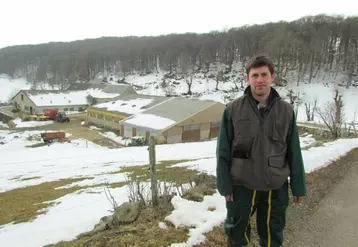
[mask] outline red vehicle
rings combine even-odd
[[[71,141],[67,138],[66,137],[65,132],[44,132],[46,133],[41,133],[41,137],[45,143],[51,143],[56,141],[60,142]]]
[[[56,118],[58,111],[57,109],[44,109],[43,112],[44,110],[44,115],[48,117],[48,118],[52,120],[56,120]]]
[[[63,123],[66,122],[70,122],[70,119],[66,116],[65,112],[59,112],[58,109],[44,109],[44,115],[49,118],[48,119]]]

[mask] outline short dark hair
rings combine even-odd
[[[262,54],[258,54],[258,55],[253,56],[248,62],[246,66],[246,70],[247,76],[252,68],[257,68],[265,66],[267,66],[271,74],[274,74],[274,65],[272,59],[266,55]]]

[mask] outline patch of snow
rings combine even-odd
[[[102,130],[102,129],[96,126],[89,126],[89,129],[92,130]]]
[[[159,228],[167,230],[165,229],[168,229],[168,227],[165,222],[159,222],[158,227],[159,225]]]
[[[5,122],[0,121],[0,127],[3,128],[9,128],[8,124],[4,123]]]
[[[36,127],[48,125],[53,123],[53,121],[52,120],[44,121],[22,121],[22,119],[21,118],[17,118],[13,120],[14,124],[16,124],[15,128],[23,128]]]
[[[98,104],[93,107],[106,109],[108,111],[114,111],[129,114],[133,114],[144,111],[146,109],[141,109],[154,101],[152,100],[154,99],[149,99],[139,98],[131,100],[124,101],[126,100],[119,100]]]
[[[83,113],[84,112],[76,111],[65,111],[66,116],[67,115],[71,115]]]
[[[136,115],[129,119],[124,121],[125,123],[134,125],[148,128],[157,130],[161,130],[166,128],[176,123],[175,121],[170,119],[158,116],[151,114],[136,114]]]
[[[109,132],[103,132],[105,133],[99,132],[99,134],[116,142],[120,144],[125,145],[125,146],[131,142],[131,139],[122,137],[123,136],[118,136],[113,132],[107,131]]]
[[[88,90],[83,90],[63,92],[56,91],[48,93],[39,94],[35,94],[31,95],[28,91],[29,98],[38,106],[51,106],[72,105],[86,105],[88,104],[87,100],[87,96],[91,95],[90,96],[98,98],[113,98],[118,96],[121,94],[114,94],[106,93],[99,89],[86,89]]]
[[[189,201],[178,196],[176,196],[172,199],[172,203],[174,207],[174,211],[168,216],[164,219],[174,224],[175,227],[183,227],[187,226],[191,227],[189,231],[189,237],[186,243],[178,243],[179,245],[170,245],[173,246],[185,246],[187,247],[197,245],[206,240],[203,234],[213,229],[213,227],[220,225],[225,219],[226,215],[226,207],[224,198],[217,193],[212,196],[205,196],[202,202]],[[208,210],[216,208],[214,210]]]
[[[47,209],[46,214],[38,216],[34,221],[27,223],[3,225],[3,228],[0,228],[0,240],[1,246],[22,247],[36,247],[43,246],[61,241],[69,241],[74,239],[78,233],[85,232],[92,230],[94,225],[105,215],[110,215],[109,209],[112,207],[110,202],[105,196],[103,188],[92,188],[90,193],[75,193],[66,195],[57,200],[52,201],[58,204]],[[111,193],[119,205],[127,200],[127,187],[111,189]],[[47,237],[34,237],[40,234]],[[93,211],[94,207],[97,210]]]
[[[314,144],[316,141],[313,136],[312,134],[305,134],[301,136],[300,137],[300,144],[301,148],[304,148]]]

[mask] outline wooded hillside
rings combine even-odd
[[[30,82],[45,81],[51,84],[71,83],[76,80],[86,81],[94,78],[100,73],[106,76],[112,73],[120,75],[124,80],[127,74],[134,71],[145,74],[162,70],[172,73],[185,73],[199,71],[208,71],[210,64],[217,62],[227,65],[225,69],[230,71],[234,61],[243,61],[255,53],[266,52],[274,58],[277,66],[277,78],[283,78],[291,70],[297,70],[298,77],[309,74],[309,81],[319,69],[345,72],[351,78],[357,72],[358,64],[358,16],[346,18],[335,16],[318,15],[306,17],[290,22],[269,23],[262,25],[245,26],[231,29],[226,32],[214,32],[203,34],[175,34],[152,37],[107,37],[63,43],[51,43],[35,45],[27,45],[8,47],[0,50],[0,73],[5,73],[11,76],[25,76]]]

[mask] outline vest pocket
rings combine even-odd
[[[279,153],[279,154],[272,156],[268,158],[268,174],[270,178],[270,182],[269,183],[271,187],[273,187],[277,188],[282,185],[285,180],[286,180],[290,173],[290,170],[288,165],[286,161],[286,149],[285,147],[284,151]]]
[[[232,166],[231,171],[233,179],[235,179],[239,180],[243,182],[247,180],[249,180],[253,178],[252,176],[253,176],[252,172],[253,166],[252,168],[253,163],[252,159],[233,158],[232,161]]]
[[[269,157],[269,166],[274,167],[275,167],[279,168],[284,166],[285,164],[285,157],[286,151],[283,152],[277,155]]]
[[[273,140],[281,142],[284,142],[285,140],[285,138],[283,132],[284,134],[284,125],[280,123],[276,123],[278,122],[272,124],[272,131],[271,135]]]

